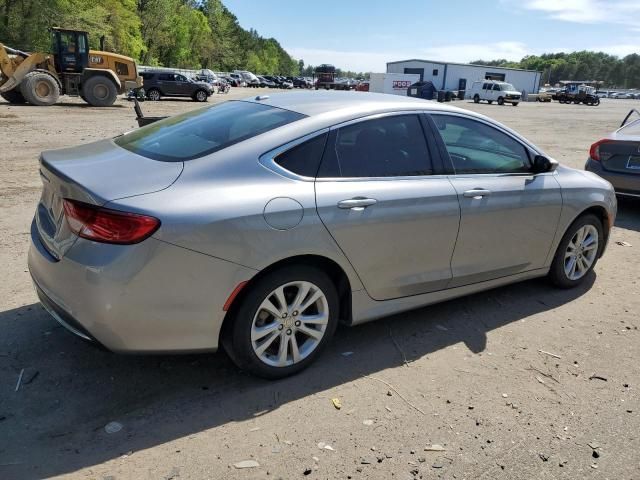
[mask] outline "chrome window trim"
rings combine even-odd
[[[440,179],[447,178],[451,175],[441,174],[436,175],[404,176],[369,177],[327,177],[317,178],[315,182],[345,182],[376,181],[376,182],[383,181],[412,181],[421,180]]]
[[[414,115],[420,115],[428,112],[425,110],[420,110],[411,109],[407,110],[397,110],[386,112],[377,113],[364,116],[341,122],[330,127],[331,132],[332,131],[348,126],[362,122],[368,121],[391,116]]]
[[[315,137],[338,129],[346,126],[366,121],[390,116],[409,115],[419,115],[427,113],[427,109],[423,110],[410,109],[412,110],[400,110],[388,112],[377,113],[351,119],[311,133],[280,146],[265,153],[259,157],[259,163],[264,167],[284,177],[295,180],[308,182],[313,181],[375,181],[408,180],[438,178],[447,178],[447,174],[437,175],[407,176],[385,177],[324,177],[320,178],[303,176],[290,171],[277,164],[275,160],[277,156],[302,143]]]
[[[352,119],[321,129],[298,138],[269,151],[261,155],[258,160],[263,167],[286,178],[294,180],[309,182],[343,182],[417,180],[452,178],[471,178],[480,177],[553,175],[557,172],[545,172],[538,174],[530,172],[510,172],[463,174],[445,174],[410,176],[378,177],[323,177],[319,178],[300,175],[290,171],[279,165],[275,160],[277,156],[307,141],[319,136],[353,124],[385,117],[404,115],[443,115],[456,116],[470,120],[474,120],[496,129],[510,137],[528,151],[534,154],[545,154],[536,147],[514,132],[486,119],[468,115],[463,112],[443,111],[426,108],[422,109],[399,110],[372,114]]]

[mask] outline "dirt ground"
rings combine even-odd
[[[530,281],[403,314],[359,327],[339,329],[333,342],[316,364],[298,376],[273,383],[240,373],[224,355],[156,356],[122,356],[100,351],[67,333],[39,307],[26,266],[28,231],[40,188],[37,159],[40,150],[69,146],[112,136],[135,127],[132,105],[122,100],[113,108],[95,109],[73,99],[49,109],[0,103],[0,212],[0,479],[71,478],[112,479],[410,479],[414,478],[499,479],[640,479],[640,201],[622,201],[608,250],[582,289],[557,291],[542,280]],[[616,127],[635,101],[604,100],[600,107],[531,103],[513,107],[459,102],[455,105],[485,113],[516,129],[564,164],[582,168],[590,144]],[[171,114],[200,106],[189,100],[143,104],[148,115]],[[218,95],[213,101],[257,93],[237,89],[228,96]],[[120,432],[107,433],[104,427],[112,421],[122,425]],[[233,464],[254,459],[260,466],[242,469]],[[442,451],[424,450],[431,445],[442,445]],[[333,398],[341,400],[341,409],[334,408]],[[15,387],[24,368],[20,388]]]

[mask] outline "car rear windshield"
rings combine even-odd
[[[290,111],[261,104],[242,101],[229,101],[207,108],[199,109],[161,120],[143,128],[138,129],[117,138],[114,142],[119,146],[137,154],[160,161],[183,161],[199,158],[305,117],[305,115]]]
[[[640,136],[640,119],[632,122],[626,125],[620,129],[620,133],[624,133],[626,135]]]

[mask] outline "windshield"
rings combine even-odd
[[[515,87],[513,85],[506,83],[505,83],[501,85],[501,90],[504,91],[516,91]]]
[[[114,140],[117,145],[139,155],[161,161],[185,161],[204,156],[305,117],[305,115],[290,111],[256,103],[240,101],[229,101],[214,106],[195,110],[165,119],[126,134]]]

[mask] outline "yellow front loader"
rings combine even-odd
[[[43,106],[52,105],[58,101],[60,95],[79,96],[89,104],[95,106],[112,106],[119,94],[142,86],[142,78],[138,76],[135,62],[132,58],[108,52],[89,50],[87,32],[52,28],[53,53],[28,53],[8,47],[0,43],[0,96],[11,103],[26,103]]]

